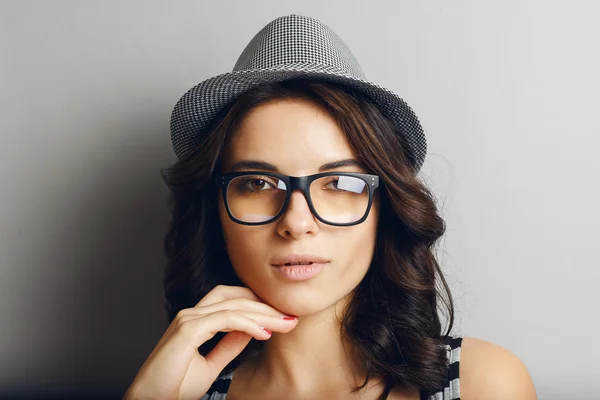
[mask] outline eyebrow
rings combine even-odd
[[[279,169],[274,165],[263,161],[249,160],[245,160],[234,163],[230,171],[236,171],[248,169],[269,171],[274,172],[279,172]],[[366,169],[363,163],[355,159],[344,159],[324,164],[319,167],[319,172],[322,172],[328,170],[351,166]]]

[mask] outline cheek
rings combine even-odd
[[[375,246],[377,226],[375,222],[367,220],[361,227],[361,229],[343,240],[338,247],[340,249],[347,249],[346,256],[348,264],[354,266],[352,268],[364,270],[365,273],[371,262]]]
[[[345,254],[341,253],[345,263],[349,269],[349,275],[353,276],[352,280],[361,279],[365,275],[371,263],[376,245],[378,221],[378,209],[374,207],[371,211],[366,221],[362,224],[356,227],[357,229],[353,233],[348,232],[348,235],[343,235],[338,242],[336,247],[341,252],[345,250]]]
[[[267,259],[263,249],[269,248],[266,244],[267,238],[263,229],[257,229],[257,227],[250,227],[233,222],[229,217],[221,201],[219,204],[219,214],[225,243],[228,255],[234,270],[236,274],[244,283],[248,284],[248,278],[254,270],[262,265],[262,261]]]

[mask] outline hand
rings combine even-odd
[[[286,315],[264,303],[249,288],[219,285],[212,290],[192,308],[180,310],[156,346],[138,372],[124,396],[124,400],[142,399],[173,400],[201,399],[228,363],[241,353],[251,339],[268,340],[272,335],[260,328],[263,327],[270,331],[287,333],[297,326],[297,318],[288,321],[282,318]],[[228,332],[218,344],[204,357],[199,353],[198,348],[220,331]]]

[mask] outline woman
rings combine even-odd
[[[454,321],[451,294],[431,250],[446,229],[430,193],[416,177],[425,157],[425,139],[417,117],[400,97],[366,80],[353,56],[338,36],[316,19],[294,15],[275,19],[258,33],[244,50],[232,72],[205,81],[188,91],[176,105],[170,125],[174,148],[180,160],[163,174],[173,194],[173,222],[165,241],[169,261],[165,278],[167,305],[171,324],[138,373],[125,396],[129,399],[375,399],[536,399],[532,381],[521,360],[503,348],[478,339],[449,336]],[[448,326],[444,333],[438,315],[440,299],[447,312]],[[436,277],[444,290],[436,291]]]

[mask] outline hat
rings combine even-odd
[[[208,135],[207,129],[217,113],[244,92],[262,84],[299,78],[324,80],[344,85],[365,94],[395,126],[396,133],[404,137],[416,174],[422,165],[426,154],[426,141],[422,127],[415,113],[403,99],[391,91],[367,80],[359,64],[347,46],[337,34],[323,23],[313,18],[297,15],[290,15],[277,18],[266,25],[251,40],[240,55],[232,71],[208,79],[191,88],[178,100],[171,115],[170,128],[173,147],[178,158],[182,159]]]

